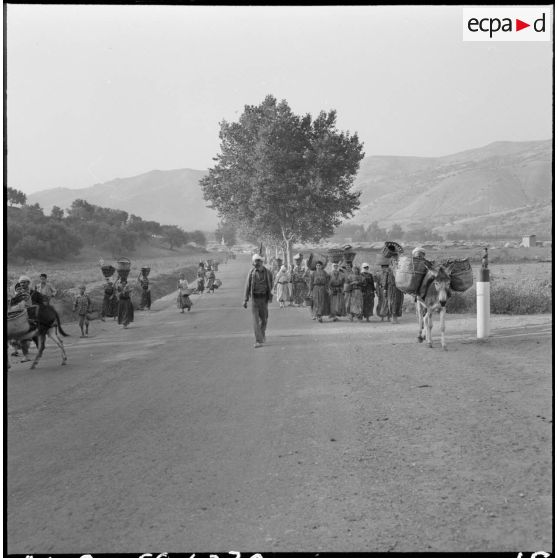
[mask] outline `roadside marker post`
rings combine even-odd
[[[485,247],[478,279],[476,286],[477,324],[477,339],[483,339],[489,336],[490,332],[490,326],[489,322],[490,314],[490,276],[488,266],[488,249]]]

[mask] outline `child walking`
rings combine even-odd
[[[87,315],[91,308],[91,301],[89,295],[85,294],[86,286],[82,284],[79,288],[79,294],[76,298],[74,302],[73,310],[78,312],[79,321],[79,325],[81,332],[81,339],[88,336],[89,321]]]

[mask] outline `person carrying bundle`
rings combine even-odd
[[[390,259],[381,255],[379,261],[381,269],[378,279],[378,285],[379,301],[377,311],[378,315],[383,322],[385,317],[388,321],[392,320],[394,324],[398,324],[398,318],[402,316],[402,309],[404,297],[404,293],[396,287],[395,278],[394,274],[390,266]]]
[[[192,305],[189,295],[190,291],[189,286],[184,273],[179,273],[178,288],[177,306],[181,311],[181,313],[184,313],[184,307],[190,312]]]

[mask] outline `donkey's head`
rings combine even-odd
[[[32,304],[41,305],[45,304],[45,300],[43,295],[39,292],[35,290],[32,290],[30,294]]]
[[[450,285],[451,281],[450,277],[453,265],[447,267],[442,265],[435,266],[427,262],[426,266],[429,274],[431,276],[433,285],[437,295],[437,303],[443,308],[445,308],[447,301],[451,295],[451,290]]]

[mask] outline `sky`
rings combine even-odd
[[[458,6],[216,6],[8,5],[6,19],[6,79],[7,165],[8,185],[28,194],[55,187],[81,188],[154,170],[209,169],[219,149],[219,122],[238,120],[246,105],[259,105],[268,94],[287,101],[294,113],[316,115],[322,110],[337,110],[337,129],[357,133],[367,155],[442,156],[500,141],[542,140],[552,138],[552,42],[463,42],[463,8]]]

